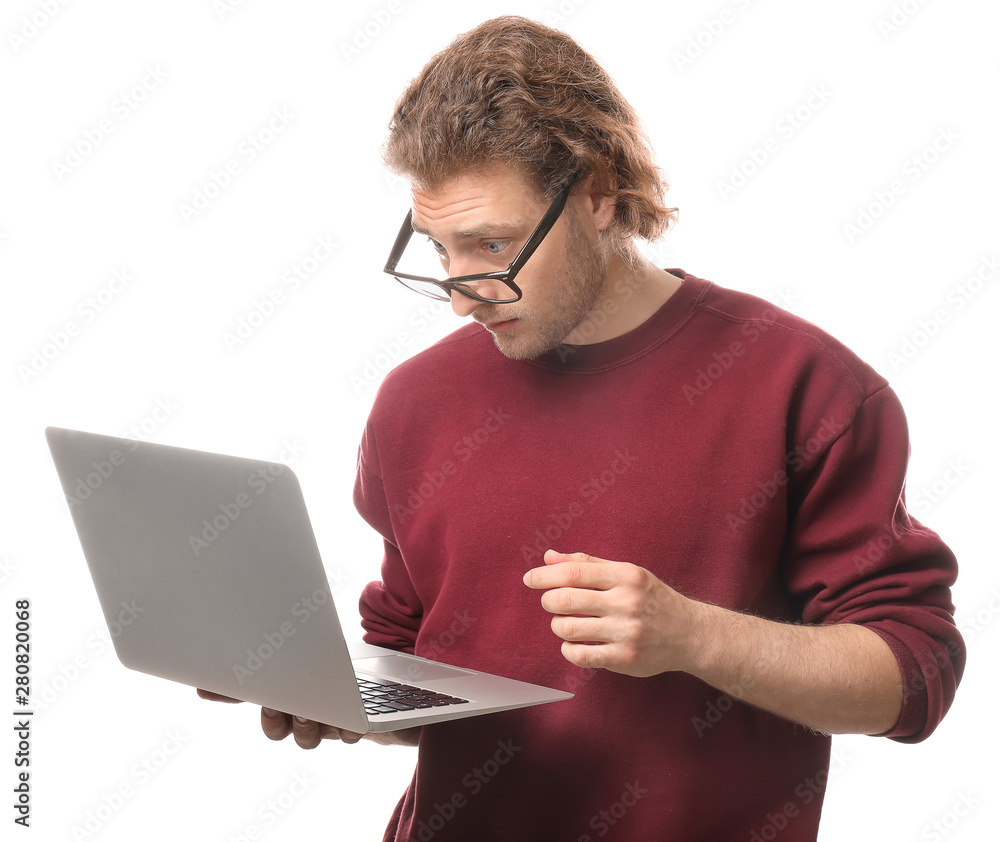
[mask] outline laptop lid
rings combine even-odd
[[[350,658],[297,478],[286,465],[48,426],[46,436],[119,659],[129,668],[363,733],[369,728]]]

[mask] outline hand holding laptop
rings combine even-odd
[[[261,726],[264,733],[269,739],[277,741],[285,739],[289,734],[293,734],[296,742],[302,749],[315,749],[323,739],[339,740],[348,744],[354,744],[364,737],[379,744],[416,746],[420,736],[421,726],[390,732],[362,734],[321,723],[262,707],[261,712]],[[207,700],[230,703],[240,703],[240,700],[198,688],[197,692],[200,697]]]

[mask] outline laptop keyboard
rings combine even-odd
[[[361,693],[366,714],[374,715],[468,703],[468,700],[435,692],[414,686],[388,681],[378,681],[357,676],[358,683]]]

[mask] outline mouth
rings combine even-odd
[[[493,333],[504,333],[513,330],[519,320],[515,318],[506,320],[483,323],[483,326],[489,331]]]

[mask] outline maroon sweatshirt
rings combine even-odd
[[[810,323],[755,297],[718,287],[677,269],[684,284],[652,318],[625,335],[591,346],[562,346],[532,362],[505,359],[482,327],[470,323],[393,370],[380,388],[360,448],[355,500],[359,512],[386,539],[381,581],[366,586],[359,604],[367,642],[573,692],[573,700],[423,727],[414,777],[391,819],[385,840],[626,840],[630,841],[815,840],[829,770],[831,739],[742,703],[684,672],[641,678],[575,667],[563,659],[539,595],[521,582],[549,547],[640,565],[687,597],[778,620],[809,624],[862,623],[887,641],[904,675],[904,704],[898,723],[885,736],[903,742],[921,741],[933,731],[952,701],[966,658],[950,597],[957,562],[938,536],[907,513],[903,493],[909,441],[903,410],[885,380],[837,341]]]

